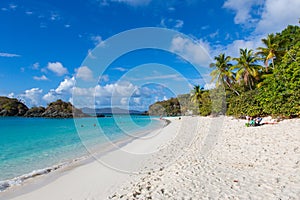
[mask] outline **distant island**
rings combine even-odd
[[[95,115],[96,114],[99,118],[99,116],[102,117],[109,115],[117,114],[118,115],[130,114],[131,115],[147,115],[148,112],[146,111],[142,112],[142,111],[133,110],[129,110],[116,107],[112,108],[109,107],[105,108],[97,108],[95,109],[91,108],[85,107],[81,109],[84,113],[91,115]]]
[[[60,99],[54,102],[48,104],[46,108],[41,106],[37,107],[28,108],[25,104],[16,98],[12,98],[0,96],[0,116],[4,117],[7,116],[31,117],[57,118],[62,118],[85,117],[104,117],[114,115],[122,115],[126,114],[135,115],[148,115],[147,111],[143,112],[135,110],[129,110],[116,107],[114,108],[98,108],[94,109],[86,107],[80,109],[76,108],[69,102],[65,102]]]
[[[75,108],[71,103],[62,101],[63,100],[58,100],[49,104],[46,108],[39,106],[41,107],[33,107],[29,109],[26,105],[17,99],[16,98],[0,97],[0,116],[12,116],[33,117],[58,118],[63,118],[84,117],[90,117],[90,115],[86,114],[79,109]]]

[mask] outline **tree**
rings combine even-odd
[[[202,87],[201,89],[200,85],[195,85],[192,92],[191,96],[191,100],[193,103],[197,103],[200,104],[201,99]]]
[[[276,43],[276,38],[274,34],[270,34],[266,37],[268,38],[264,38],[261,40],[265,47],[259,47],[257,48],[258,52],[256,54],[261,56],[263,57],[266,68],[267,73],[268,71],[268,61],[271,60],[273,68],[274,68],[274,58],[276,57],[278,50],[278,43]]]
[[[231,58],[230,56],[225,56],[225,54],[221,53],[220,55],[215,57],[216,63],[211,63],[210,66],[211,68],[215,68],[214,69],[211,73],[212,78],[211,82],[215,81],[216,79],[216,87],[218,87],[220,85],[224,84],[226,85],[231,89],[238,95],[240,94],[235,90],[232,87],[233,82],[234,84],[234,75],[230,69],[231,65],[232,66],[229,62],[230,62]]]
[[[199,86],[201,85],[195,85],[192,91],[191,96],[191,101],[196,104],[197,104],[198,109],[199,109],[201,104],[202,90],[204,89]]]
[[[252,91],[252,88],[255,84],[255,80],[258,80],[259,78],[259,72],[261,68],[261,66],[257,64],[256,64],[259,59],[258,57],[254,56],[253,51],[254,50],[248,50],[247,48],[245,49],[240,49],[240,57],[238,58],[234,58],[235,61],[237,61],[237,64],[233,66],[232,66],[231,70],[237,70],[236,73],[236,79],[239,83],[242,79],[247,87],[248,86]]]
[[[300,39],[282,58],[281,62],[277,66],[274,70],[273,74],[269,77],[264,80],[264,85],[260,89],[260,93],[258,97],[261,104],[264,109],[265,113],[275,115],[279,115],[287,117],[300,117],[300,100],[299,102],[300,94]]]

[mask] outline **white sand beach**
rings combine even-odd
[[[96,159],[95,161],[66,170],[62,170],[52,174],[44,175],[28,182],[23,186],[12,188],[0,195],[0,199],[30,200],[41,199],[70,199],[74,200],[91,199],[219,199],[300,199],[300,119],[285,120],[273,125],[265,125],[257,127],[245,127],[246,120],[239,120],[228,117],[211,118],[207,117],[182,117],[182,119],[170,117],[171,123],[160,131],[155,131],[140,139],[135,140],[120,148]]]

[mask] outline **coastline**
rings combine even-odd
[[[136,132],[132,132],[129,136],[127,135],[114,140],[109,144],[101,144],[99,147],[87,150],[88,155],[85,155],[77,158],[71,159],[61,163],[56,164],[52,166],[41,169],[38,169],[31,172],[8,180],[0,181],[3,187],[7,184],[7,188],[3,188],[3,190],[0,194],[0,199],[7,199],[14,198],[20,195],[28,193],[33,191],[48,184],[69,172],[79,167],[93,163],[96,159],[125,146],[138,138],[142,139],[147,136],[152,134],[169,125],[170,121],[162,118],[162,126],[152,128],[147,130]],[[157,117],[157,119],[153,118],[153,120],[159,120]]]
[[[300,134],[300,119],[285,120],[273,125],[265,125],[257,127],[245,127],[246,120],[235,119],[230,117],[194,117],[170,118],[172,123],[165,127],[159,132],[151,132],[144,138],[134,140],[121,147],[121,151],[111,151],[95,160],[75,167],[58,172],[56,176],[49,176],[51,180],[46,179],[47,184],[37,180],[36,184],[30,183],[31,187],[22,187],[19,191],[4,199],[14,199],[18,200],[37,199],[154,199],[182,198],[203,199],[211,198],[216,199],[220,198],[245,199],[253,198],[258,199],[273,199],[284,198],[297,199],[300,194]],[[124,152],[134,155],[133,157],[124,156]]]
[[[87,164],[92,162],[95,156],[99,157],[104,155],[114,150],[114,148],[118,148],[123,146],[139,137],[143,137],[154,131],[166,126],[166,120],[159,123],[163,124],[143,131],[139,131],[133,132],[129,135],[125,135],[114,140],[109,143],[100,144],[91,148],[86,149],[86,153],[79,157],[70,158],[63,161],[47,167],[43,168],[36,169],[32,171],[13,178],[0,181],[0,199],[3,194],[10,193],[10,190],[18,189],[28,185],[40,179],[48,178],[52,176],[57,176],[58,173],[62,172],[67,171],[81,165]],[[153,118],[153,120],[160,120]]]

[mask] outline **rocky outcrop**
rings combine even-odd
[[[80,110],[76,108],[70,103],[64,102],[62,100],[58,100],[55,102],[50,103],[43,113],[42,112],[41,117],[54,118],[65,118],[82,117],[90,117],[89,115],[85,114]]]
[[[63,118],[84,117],[89,117],[91,116],[86,114],[81,111],[81,110],[76,108],[70,103],[65,102],[61,100],[58,100],[49,104],[47,108],[41,107],[34,107],[30,109],[24,104],[18,100],[14,98],[2,97],[0,97],[0,116],[14,116],[35,117],[56,118]]]
[[[43,107],[33,107],[27,111],[24,116],[27,117],[41,117],[43,113],[44,113],[46,109]]]
[[[0,97],[0,116],[22,116],[28,111],[28,107],[17,99],[16,98]]]

